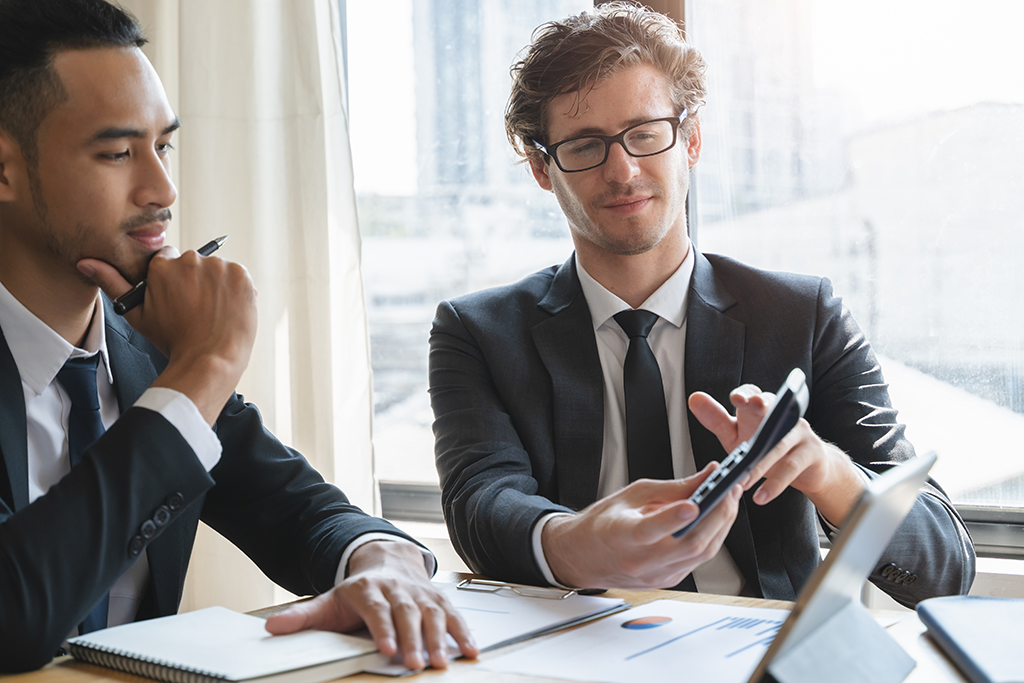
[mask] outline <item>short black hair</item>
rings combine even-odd
[[[37,153],[37,134],[39,126],[52,109],[66,99],[67,94],[52,65],[54,57],[60,51],[116,47],[140,47],[147,42],[137,19],[121,7],[102,0],[0,0],[0,131],[5,132],[21,147],[22,154],[30,165],[34,165]]]

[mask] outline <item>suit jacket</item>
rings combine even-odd
[[[436,457],[445,516],[454,546],[473,571],[519,583],[545,583],[532,551],[531,533],[537,520],[549,512],[578,510],[596,501],[603,443],[604,387],[591,315],[571,257],[565,264],[536,273],[515,284],[472,294],[439,304],[430,339],[430,393],[435,416]],[[731,259],[697,252],[688,303],[684,377],[687,394],[702,389],[727,407],[730,390],[747,382],[774,391],[794,366],[804,370],[811,393],[805,417],[819,436],[839,446],[868,472],[878,472],[915,455],[889,399],[879,364],[866,338],[824,278],[760,271]],[[967,531],[945,494],[931,481],[869,578],[896,599],[909,606],[929,596],[966,592],[974,578],[974,550]],[[747,492],[725,544],[747,582],[745,592],[771,599],[793,600],[819,562],[818,516],[811,502],[792,487],[766,506],[755,505]],[[726,455],[718,440],[688,412],[670,419],[687,419],[697,469]],[[894,562],[900,570],[879,571]]]
[[[383,531],[404,536],[392,526],[353,507],[339,489],[325,482],[300,454],[282,445],[263,425],[257,408],[236,394],[227,404],[214,427],[224,449],[219,462],[208,474],[178,431],[157,413],[132,406],[167,363],[162,355],[110,309],[106,300],[106,336],[121,416],[86,454],[82,462],[34,503],[28,504],[26,413],[20,376],[4,337],[0,336],[0,550],[0,672],[35,669],[49,661],[65,637],[142,552],[147,552],[152,577],[138,614],[138,620],[176,613],[198,522],[202,519],[244,551],[271,579],[297,595],[329,591],[345,546],[361,533]]]

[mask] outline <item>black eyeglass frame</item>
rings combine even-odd
[[[600,166],[607,162],[612,142],[618,142],[625,152],[633,158],[643,158],[657,155],[668,151],[676,145],[678,138],[678,132],[689,111],[685,109],[677,116],[654,119],[642,122],[629,127],[614,136],[606,136],[591,134],[568,139],[549,146],[544,145],[531,137],[532,144],[540,151],[553,159],[560,170],[565,173],[573,173],[587,171]],[[630,151],[625,143],[625,135],[636,128],[662,121],[676,123],[673,127],[673,136],[671,144],[660,151],[646,154],[635,154]],[[599,139],[605,143],[605,152],[600,162],[585,168],[569,170],[562,166],[556,153],[557,149],[563,145],[583,139]]]

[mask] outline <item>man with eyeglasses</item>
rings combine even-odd
[[[915,454],[889,401],[881,371],[869,344],[825,278],[761,271],[724,257],[699,253],[688,239],[686,223],[688,173],[701,157],[701,129],[697,113],[705,97],[703,58],[685,42],[678,25],[660,14],[625,3],[611,3],[538,29],[523,59],[515,65],[505,126],[511,143],[528,162],[537,184],[557,195],[577,250],[567,261],[513,284],[440,303],[430,339],[430,386],[444,512],[454,546],[472,570],[503,580],[581,588],[670,588],[793,600],[820,560],[818,528],[830,534],[841,526],[870,477]],[[906,606],[935,595],[966,593],[974,577],[974,551],[965,527],[940,487],[930,482],[869,578]],[[807,414],[742,484],[682,539],[672,535],[698,514],[687,498],[726,454],[751,434],[773,398],[759,390],[777,388],[792,368],[804,370],[811,395]]]

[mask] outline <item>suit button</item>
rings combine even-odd
[[[157,529],[156,524],[151,520],[147,520],[140,526],[140,534],[142,538],[147,540],[151,539],[155,536]]]
[[[170,511],[175,511],[181,508],[184,502],[182,493],[174,493],[169,496],[166,500],[166,505]]]
[[[155,511],[152,519],[158,527],[164,526],[171,518],[171,512],[167,506],[161,506]]]
[[[144,547],[144,542],[141,536],[136,535],[130,542],[128,549],[130,556],[135,557],[139,555]]]
[[[904,586],[908,586],[914,583],[918,579],[917,575],[912,573],[906,578],[904,582]]]

